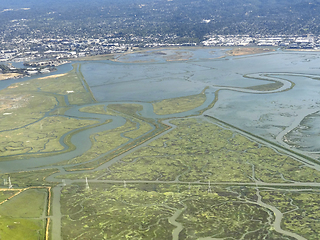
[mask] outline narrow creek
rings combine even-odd
[[[307,239],[299,235],[298,234],[283,230],[281,227],[281,222],[283,217],[283,213],[281,212],[275,207],[266,203],[262,202],[259,188],[256,189],[256,194],[258,198],[257,203],[259,205],[265,208],[269,209],[274,213],[275,217],[273,224],[272,224],[275,230],[276,231],[286,236],[288,236],[296,238],[298,240],[307,240]]]
[[[177,209],[175,213],[174,213],[172,217],[168,218],[169,223],[177,227],[173,230],[172,235],[172,240],[179,240],[179,235],[180,233],[183,229],[183,225],[175,220],[182,214],[182,212],[186,209]]]

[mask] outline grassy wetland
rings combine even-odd
[[[19,194],[13,197],[11,197],[9,201],[2,202],[0,205],[0,226],[1,238],[6,239],[26,239],[30,240],[37,239],[45,239],[45,228],[47,212],[47,189],[25,189]]]
[[[41,153],[52,153],[73,148],[72,144],[68,142],[68,135],[64,140],[67,147],[61,145],[60,141],[63,135],[69,134],[69,138],[72,134],[71,131],[88,127],[98,123],[98,122],[92,119],[78,119],[67,116],[63,116],[65,109],[72,101],[66,100],[75,92],[83,93],[77,102],[91,102],[93,99],[86,96],[90,93],[85,92],[80,79],[77,78],[76,70],[77,66],[73,65],[74,69],[69,73],[56,77],[34,79],[26,82],[13,84],[8,88],[1,91],[1,98],[3,105],[0,110],[0,118],[1,122],[0,133],[1,145],[0,152],[1,160],[24,158],[26,154],[31,155],[35,155]],[[61,85],[67,88],[61,89]],[[75,89],[68,91],[65,89]]]
[[[188,111],[200,106],[205,102],[206,98],[205,92],[205,88],[201,93],[196,95],[190,96],[164,100],[153,103],[154,112],[159,115],[164,115],[178,113]]]
[[[293,81],[303,76],[299,73],[290,81],[285,73],[256,73],[248,74],[237,72],[237,77],[242,75],[241,82],[225,75],[213,76],[214,84],[207,77],[208,72],[217,70],[221,61],[228,61],[229,57],[222,59],[215,58],[213,67],[210,61],[201,62],[198,50],[192,52],[176,50],[169,57],[159,53],[164,66],[174,66],[164,70],[172,73],[170,81],[164,82],[163,69],[157,70],[157,54],[152,55],[152,64],[142,62],[136,63],[135,56],[124,56],[133,60],[114,76],[112,71],[123,64],[120,57],[118,62],[106,63],[101,58],[98,64],[107,65],[108,74],[98,71],[94,77],[104,76],[105,82],[95,82],[86,80],[87,63],[75,64],[70,72],[15,83],[0,91],[0,238],[33,240],[118,239],[227,240],[236,239],[269,240],[318,239],[320,211],[319,207],[320,167],[316,160],[285,146],[216,117],[214,113],[221,111],[221,99],[226,100],[225,93],[241,94],[245,97],[282,95],[300,86]],[[148,79],[155,73],[156,84],[176,84],[179,75],[192,91],[167,97],[167,93],[157,89],[146,96],[154,94],[155,98],[151,100],[137,100],[131,96],[140,95],[133,86],[141,84],[135,77],[143,72],[139,67],[144,69]],[[297,142],[298,134],[311,133],[303,126],[314,127],[316,120],[311,113],[294,132],[287,137]],[[121,96],[116,100],[103,100],[96,88],[102,91],[104,97]],[[123,82],[129,86],[125,92],[118,92],[117,85],[122,86]],[[232,58],[231,65],[249,58]],[[255,54],[249,48],[242,53]],[[144,75],[141,86],[147,86]],[[132,76],[134,84],[129,84]],[[221,76],[227,79],[218,80]]]
[[[231,130],[200,118],[191,118],[171,121],[177,126],[174,130],[162,137],[154,141],[148,145],[121,159],[121,161],[113,165],[103,179],[152,180],[172,181],[177,180],[188,182],[200,181],[205,182],[209,181],[216,182],[253,182],[257,181],[268,182],[320,182],[320,173],[316,170],[305,167],[300,163],[293,159],[270,148],[253,141]]]
[[[77,66],[74,64],[74,70],[67,74],[58,75],[54,77],[40,78],[14,84],[1,91],[0,99],[1,103],[0,114],[1,125],[0,130],[1,147],[0,152],[0,161],[7,161],[37,156],[56,155],[57,153],[74,149],[70,139],[73,133],[80,129],[84,130],[97,124],[96,119],[77,118],[64,115],[65,111],[73,104],[93,102],[92,95],[85,90],[81,81],[78,77],[76,71]],[[0,207],[0,233],[1,239],[48,239],[48,210],[51,200],[50,187],[56,184],[48,182],[44,179],[59,170],[49,168],[40,170],[0,173],[1,184]]]
[[[279,235],[269,224],[274,218],[269,210],[243,198],[239,198],[237,193],[225,187],[215,186],[208,192],[208,186],[152,183],[146,184],[135,184],[119,185],[109,184],[91,184],[89,190],[85,190],[84,185],[72,185],[63,189],[61,201],[63,218],[62,222],[64,231],[62,231],[63,239],[72,239],[92,237],[96,239],[118,239],[124,236],[128,238],[147,239],[201,239],[209,236],[214,239],[239,239],[243,237],[247,239],[261,239],[265,236],[269,239],[292,239]],[[247,189],[242,188],[249,193],[252,189]]]
[[[52,116],[43,119],[31,125],[25,127],[10,131],[5,132],[0,135],[0,142],[1,146],[0,151],[2,156],[6,156],[23,154],[28,153],[37,153],[52,152],[64,150],[64,147],[60,143],[60,139],[64,134],[69,132],[72,130],[88,126],[96,122],[89,120],[81,120],[63,117],[61,116]]]
[[[271,204],[277,207],[284,215],[282,223],[282,228],[290,231],[294,231],[304,236],[308,239],[317,239],[317,229],[319,229],[319,224],[318,217],[320,198],[319,191],[310,191],[302,189],[294,192],[284,190],[280,191],[269,190],[261,191],[261,195],[264,202]]]

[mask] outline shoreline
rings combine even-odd
[[[229,51],[233,51],[237,49],[269,49],[269,51],[254,52],[250,52],[248,53],[244,52],[240,55],[236,55],[228,54],[220,57],[233,56],[239,56],[248,55],[259,54],[269,52],[275,52],[278,47],[268,46],[240,46],[235,47],[235,46],[230,47],[222,46],[163,46],[165,47],[145,48],[141,48],[133,49],[132,51],[128,51],[119,53],[112,53],[92,56],[88,56],[79,58],[71,59],[67,59],[70,61],[88,61],[109,60],[119,62],[116,57],[118,55],[124,55],[140,53],[144,53],[152,51],[169,50],[188,50],[207,49],[211,48],[212,49],[217,49],[222,50]],[[168,60],[171,61],[178,61],[180,60]],[[179,61],[185,60],[190,60],[188,59],[182,59],[182,60]]]

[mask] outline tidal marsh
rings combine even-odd
[[[253,182],[257,181],[270,182],[289,182],[296,181],[311,182],[320,181],[320,174],[318,171],[308,167],[289,157],[261,144],[247,138],[227,128],[195,118],[193,119],[184,119],[171,121],[178,127],[166,135],[154,141],[147,146],[141,148],[135,152],[123,158],[121,162],[115,164],[110,167],[110,171],[101,179],[154,180],[172,181],[176,179],[182,181],[200,181],[204,182],[208,181],[217,182]]]
[[[65,134],[75,129],[83,128],[97,123],[97,121],[91,120],[86,120],[70,118],[59,116],[50,116],[52,117],[47,117],[28,126],[14,130],[0,133],[0,156],[20,155],[26,153],[30,154],[31,153],[57,152],[65,149],[65,147],[61,145],[60,138]]]
[[[85,185],[72,185],[62,189],[61,208],[64,216],[62,220],[62,235],[64,239],[76,239],[80,236],[99,238],[118,239],[123,237],[145,239],[170,239],[174,238],[195,240],[203,237],[222,238],[243,237],[254,240],[260,239],[264,236],[269,236],[265,239],[287,239],[271,229],[267,219],[272,218],[268,210],[255,204],[248,203],[243,199],[238,199],[237,195],[222,187],[218,186],[212,187],[212,192],[208,193],[207,186],[199,185],[187,185],[165,184],[129,184],[125,187],[118,184],[104,184],[90,184],[90,190],[85,190]],[[177,231],[174,230],[181,224],[182,228]]]

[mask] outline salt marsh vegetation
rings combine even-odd
[[[206,98],[205,92],[205,88],[200,94],[189,96],[171,99],[168,99],[156,102],[153,103],[154,112],[159,115],[165,115],[183,112],[194,109],[195,108],[200,106],[205,102]]]

